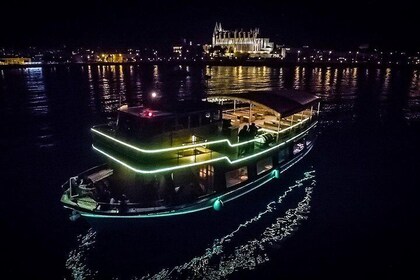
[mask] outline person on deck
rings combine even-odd
[[[254,122],[249,127],[248,131],[249,139],[250,140],[254,139],[256,136],[258,132],[258,129]],[[254,142],[250,142],[249,144],[248,151],[252,153],[254,150]]]
[[[238,136],[239,140],[238,142],[240,143],[247,140],[248,136],[248,126],[246,125],[244,125],[242,129],[239,131]],[[246,145],[240,145],[242,146],[238,146],[238,157],[246,152]]]

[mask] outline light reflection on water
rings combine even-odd
[[[25,106],[31,116],[31,117],[47,119],[49,114],[50,108],[50,102],[45,85],[44,69],[41,67],[34,68],[27,68],[22,70],[24,79],[28,93],[27,103]],[[37,125],[37,130],[35,138],[35,144],[39,149],[51,148],[56,145],[56,141],[54,132],[51,123],[48,121],[46,121]]]
[[[311,169],[303,173],[302,178],[296,180],[294,184],[284,189],[281,195],[267,204],[253,217],[237,225],[236,229],[220,238],[215,239],[210,247],[202,249],[203,254],[193,257],[188,261],[173,267],[164,268],[154,274],[149,274],[141,276],[132,276],[133,279],[224,279],[235,272],[245,270],[254,270],[260,265],[270,261],[270,250],[281,250],[280,244],[293,234],[298,229],[301,222],[307,219],[310,211],[311,194],[316,183],[315,170]],[[96,232],[90,228],[87,233],[79,236],[77,247],[70,252],[65,265],[74,279],[95,279],[100,272],[87,266],[89,262],[90,252],[96,248]],[[286,210],[281,208],[283,202],[299,189],[303,191],[300,199]],[[249,228],[264,228],[257,233]],[[119,279],[119,276],[113,276],[112,279]]]
[[[420,121],[420,70],[417,70],[412,72],[409,88],[409,91],[408,96],[404,110],[404,115],[405,119],[413,121],[413,120],[418,121]]]
[[[70,252],[66,261],[65,265],[67,269],[71,271],[71,275],[73,279],[77,280],[82,279],[95,279],[96,275],[97,275],[97,271],[92,271],[86,264],[86,259],[88,255],[88,251],[93,249],[96,241],[96,233],[93,229],[89,229],[87,233],[79,236],[77,238],[78,243],[78,247]]]
[[[321,117],[321,126],[333,126],[342,130],[361,126],[357,122],[371,122],[372,127],[384,126],[405,128],[398,123],[377,122],[378,120],[403,118],[408,125],[420,121],[420,70],[405,68],[391,68],[299,67],[249,67],[245,66],[231,67],[218,66],[208,67],[189,67],[192,75],[182,79],[171,79],[165,66],[105,66],[88,65],[82,66],[17,69],[0,69],[0,116],[5,122],[7,131],[0,140],[15,159],[23,160],[27,154],[13,154],[17,151],[29,151],[54,148],[57,154],[52,153],[61,164],[63,157],[74,161],[65,161],[60,176],[45,170],[45,177],[50,182],[61,182],[68,169],[75,171],[95,160],[96,155],[89,150],[91,139],[89,133],[90,125],[107,121],[120,103],[142,104],[152,90],[165,98],[170,100],[215,93],[237,93],[256,90],[297,89],[314,93],[322,98]],[[173,278],[195,275],[190,268],[194,267],[198,272],[218,277],[214,264],[223,266],[225,276],[230,273],[228,264],[240,270],[248,266],[258,268],[258,264],[269,261],[270,256],[267,252],[267,244],[281,241],[274,238],[282,235],[280,230],[288,227],[273,228],[264,225],[263,220],[270,218],[275,226],[282,218],[285,222],[294,220],[276,210],[281,204],[273,203],[261,208],[263,219],[240,224],[231,238],[213,240],[215,245],[209,247],[210,253],[205,252],[206,245],[176,266],[167,264],[166,269],[157,268],[147,277],[156,277],[166,274]],[[74,279],[94,279],[98,274],[94,267],[88,266],[92,251],[96,250],[96,233],[91,230],[81,236],[76,248],[71,252],[67,261],[67,268],[73,273]],[[37,201],[57,201],[57,197],[41,196],[42,200],[19,201],[24,206]],[[266,235],[256,235],[248,232],[252,226],[257,224],[261,230],[266,229]],[[203,266],[197,261],[206,257],[210,262]],[[33,172],[21,172],[22,177],[33,176]],[[43,194],[45,186],[39,186],[37,194]],[[276,209],[266,213],[270,205],[276,205]],[[38,180],[31,177],[28,181],[36,185]],[[248,240],[238,240],[241,235],[249,236]],[[59,203],[47,203],[53,207],[59,207]],[[49,228],[43,231],[48,234],[54,231]],[[78,153],[82,147],[87,147],[86,151]],[[233,232],[226,229],[226,236]],[[59,222],[69,223],[64,218]],[[136,277],[141,278],[144,274],[140,273]],[[203,75],[211,75],[208,80]],[[42,158],[35,161],[42,163]],[[40,209],[38,205],[32,209]],[[77,236],[69,236],[73,240]],[[31,168],[35,165],[30,161]],[[74,157],[76,150],[78,157]]]
[[[46,93],[44,80],[43,73],[43,68],[39,67],[35,68],[30,68],[24,69],[24,78],[26,83],[26,87],[29,93],[28,100],[27,99],[28,104],[26,106],[30,111],[32,115],[36,116],[48,114],[49,109],[48,102],[48,97]]]
[[[225,93],[237,93],[246,92],[250,90],[269,90],[273,88],[272,83],[275,82],[277,87],[279,76],[273,77],[271,74],[273,70],[272,68],[264,67],[255,67],[240,66],[236,67],[212,67],[206,72],[212,77],[208,82],[208,94],[224,92]]]
[[[193,74],[182,79],[171,79],[164,66],[155,66],[147,67],[129,66],[121,66],[87,66],[87,81],[90,94],[90,108],[98,114],[108,114],[113,112],[119,104],[128,102],[133,105],[141,104],[146,100],[152,91],[158,91],[162,96],[171,99],[183,99],[206,94],[223,93],[227,94],[258,90],[293,89],[309,91],[321,97],[327,104],[326,111],[340,112],[343,108],[333,106],[345,104],[345,110],[353,109],[355,100],[360,96],[360,90],[369,89],[377,93],[378,99],[382,102],[381,106],[386,106],[390,96],[394,75],[400,75],[398,70],[388,68],[375,69],[317,67],[312,68],[304,67],[276,68],[248,66],[227,67],[219,66],[207,67],[200,69],[190,67],[186,69]],[[46,114],[49,108],[46,103],[45,86],[42,75],[42,67],[31,70],[32,75],[26,75],[28,92],[39,92],[39,95],[32,95],[33,100],[29,100],[34,114]],[[409,109],[416,105],[416,98],[411,98],[420,91],[418,70],[413,70],[408,93],[411,99],[407,102]],[[209,80],[204,80],[204,75],[212,76]],[[48,71],[54,74],[56,70],[52,68]]]
[[[182,78],[171,77],[172,66],[135,66],[89,65],[85,66],[15,69],[0,70],[0,91],[9,94],[0,94],[0,111],[7,117],[18,111],[22,121],[21,135],[27,135],[28,139],[22,139],[28,143],[35,143],[38,148],[54,147],[61,136],[55,119],[59,116],[76,111],[89,117],[94,123],[111,121],[117,108],[121,104],[139,105],[150,100],[150,93],[155,90],[164,102],[193,98],[200,98],[217,93],[228,94],[259,90],[294,89],[308,91],[317,95],[323,99],[321,111],[323,126],[334,125],[338,127],[355,122],[358,118],[358,106],[364,106],[368,98],[373,98],[378,107],[362,109],[372,111],[372,118],[378,118],[382,121],[388,118],[403,117],[408,123],[420,121],[420,71],[415,69],[323,67],[265,67],[245,66],[227,67],[223,66],[189,67],[182,66],[192,75]],[[25,119],[31,120],[37,128],[37,134],[26,130]]]

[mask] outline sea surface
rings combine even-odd
[[[173,70],[170,66],[76,65],[22,69],[0,69],[0,119],[3,127],[0,139],[1,150],[0,163],[2,275],[10,279],[308,279],[314,277],[329,279],[358,279],[390,277],[404,280],[406,275],[417,275],[420,229],[420,70],[407,68],[261,67],[187,67],[190,76],[174,78]],[[168,102],[185,99],[199,99],[215,93],[239,93],[256,90],[270,91],[277,89],[296,89],[310,92],[322,98],[320,133],[314,149],[300,162],[262,188],[210,217],[201,215],[172,219],[113,233],[97,232],[81,219],[70,221],[69,212],[60,205],[61,185],[70,177],[105,160],[91,149],[90,126],[114,120],[116,108],[121,104],[137,105],[147,102]]]

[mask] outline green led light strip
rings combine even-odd
[[[214,200],[219,198],[223,198],[237,191],[245,189],[256,181],[253,181],[236,190],[221,195],[215,198],[209,200],[210,204],[208,203],[200,208],[188,210],[180,210],[182,211],[173,210],[164,212],[147,214],[142,215],[142,214],[134,216],[122,215],[117,216],[101,214],[97,214],[82,212],[79,213],[83,216],[93,218],[127,218],[131,219],[136,218],[150,218],[165,217],[186,214],[197,212],[212,208]],[[228,202],[234,200],[262,186],[274,178],[274,170],[267,174],[256,180],[262,180],[266,177],[269,176],[267,179],[248,190],[235,196],[229,198],[223,201]],[[301,160],[313,147],[310,147],[306,152],[298,157],[295,161],[291,163],[283,169],[278,172],[283,173],[292,166]]]
[[[182,146],[168,148],[149,150],[143,149],[127,143],[117,139],[111,136],[97,130],[91,127],[91,131],[95,133],[103,136],[113,141],[135,150],[144,153],[157,153],[173,151],[192,148],[207,145],[215,144],[225,142],[227,142],[230,147],[235,147],[247,144],[253,142],[260,140],[257,138],[242,142],[232,144],[229,139],[223,139],[212,141],[202,143],[186,145]],[[286,129],[279,132],[263,128],[260,129],[266,131],[273,133],[282,133],[289,129],[290,129],[308,120],[308,118]]]
[[[152,170],[143,170],[133,167],[119,159],[112,156],[98,148],[93,145],[92,146],[95,150],[126,167],[133,171],[137,173],[146,174],[151,174],[169,171],[190,167],[201,165],[222,160],[226,160],[231,164],[235,164],[258,156],[268,152],[286,144],[287,143],[299,137],[304,134],[317,124],[317,121],[309,127],[309,128],[297,135],[277,145],[252,155],[234,160],[230,160],[230,158],[226,156],[220,157],[221,158],[212,159],[205,161],[182,165]]]
[[[163,152],[174,151],[183,149],[187,149],[201,146],[214,144],[218,143],[227,142],[231,147],[235,147],[247,144],[248,143],[254,142],[258,140],[259,139],[254,139],[243,142],[232,144],[229,139],[224,139],[206,142],[202,143],[186,145],[175,147],[159,149],[151,150],[142,149],[117,139],[93,128],[91,128],[92,131],[105,137],[109,139],[125,146],[140,152],[147,153],[159,153]]]
[[[137,169],[122,161],[116,158],[101,150],[93,145],[92,144],[93,149],[94,149],[102,154],[115,161],[135,172],[137,173],[148,174],[158,173],[168,171],[179,169],[187,167],[190,167],[212,162],[218,161],[223,159],[226,157],[222,157],[201,162],[183,165],[177,166],[158,169],[152,170],[143,170]]]

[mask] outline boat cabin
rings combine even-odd
[[[141,106],[133,107],[122,106],[118,111],[117,126],[116,132],[118,136],[139,140],[147,140],[159,135],[187,130],[203,128],[209,126],[216,127],[221,124],[222,116],[221,106],[207,102],[200,101],[196,102],[192,101],[183,101],[181,102],[175,102],[165,106],[160,106],[156,105],[145,107]]]
[[[243,190],[251,186],[255,182],[261,182],[272,177],[276,169],[285,169],[308,152],[312,146],[316,135],[313,129],[316,125],[319,111],[319,99],[310,93],[294,92],[254,92],[226,95],[209,95],[205,101],[181,101],[168,104],[153,104],[149,106],[119,107],[116,127],[108,124],[92,127],[93,149],[109,159],[108,168],[114,172],[106,177],[116,197],[127,195],[135,211],[146,211],[145,208],[166,207],[183,204],[213,196]],[[258,127],[255,134],[241,138],[238,131],[253,123]],[[95,199],[95,203],[99,201],[108,206],[106,199]],[[93,176],[88,173],[86,177],[95,178],[100,176]]]

